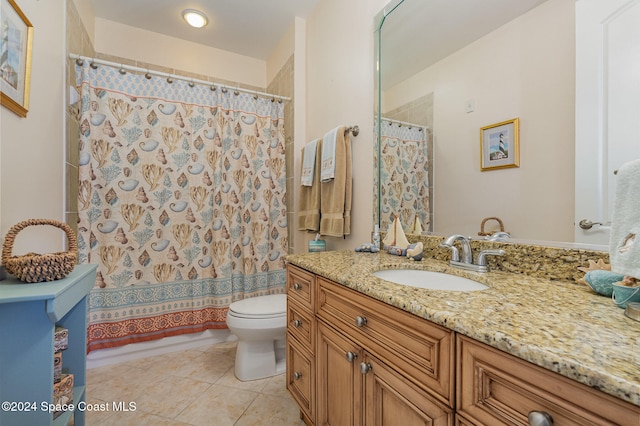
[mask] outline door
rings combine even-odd
[[[616,180],[614,172],[625,162],[640,158],[640,101],[640,25],[640,0],[577,0],[576,5],[576,89],[575,228],[575,241],[580,243],[597,244],[609,244],[609,235]],[[582,221],[598,223],[590,227]]]
[[[365,425],[369,426],[422,426],[426,425],[439,426],[448,426],[452,424],[454,416],[452,410],[441,403],[433,400],[425,391],[418,388],[380,360],[365,352],[364,358],[359,369],[365,378],[365,394],[364,401]]]
[[[317,338],[316,370],[318,375],[316,400],[317,406],[317,425],[348,426],[362,425],[362,376],[359,369],[362,353],[361,349],[355,345],[349,340],[337,333],[330,327],[319,321],[318,323]]]

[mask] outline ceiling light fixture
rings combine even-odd
[[[202,12],[195,10],[191,9],[187,9],[182,12],[183,17],[187,23],[193,27],[198,28],[202,28],[207,24],[208,20],[206,16]]]

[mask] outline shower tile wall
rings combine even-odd
[[[433,137],[433,114],[434,100],[433,93],[430,93],[414,100],[395,109],[381,114],[386,118],[425,126],[428,128],[427,135],[428,174],[429,186],[429,191],[430,213],[429,215],[431,227],[433,223]]]
[[[288,230],[289,254],[294,253],[294,226],[295,220],[294,216],[295,212],[294,205],[294,155],[293,132],[294,114],[293,110],[294,80],[294,57],[292,55],[267,87],[267,92],[270,93],[291,98],[291,101],[285,103],[284,110],[285,128],[285,155],[287,175],[286,187],[287,219],[289,225]]]
[[[73,1],[67,1],[67,54],[72,53],[118,63],[172,74],[261,92],[265,92],[293,98],[293,57],[292,55],[267,88],[253,86],[203,75],[114,56],[96,53]],[[78,189],[78,104],[67,107],[66,116],[66,162],[65,221],[77,234],[77,225],[78,211],[77,207]],[[285,150],[287,173],[287,194],[288,224],[294,223],[293,216],[293,127],[293,100],[285,104]],[[75,87],[75,79],[74,62],[69,60],[66,64],[66,77],[67,87]],[[293,228],[289,226],[288,235],[289,245],[293,242]],[[289,253],[293,253],[293,247],[289,247]]]

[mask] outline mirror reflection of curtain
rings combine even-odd
[[[427,129],[418,125],[400,124],[382,117],[380,125],[380,183],[380,227],[384,232],[397,215],[405,230],[409,228],[417,216],[424,230],[429,229],[430,215],[429,204]]]
[[[288,249],[285,195],[286,184],[283,121],[283,104],[249,94],[218,90],[177,80],[170,84],[164,78],[129,74],[121,75],[116,68],[101,65],[95,70],[86,62],[75,69],[81,97],[79,172],[79,217],[78,232],[80,263],[98,263],[98,278],[89,298],[88,351],[214,328],[226,328],[226,311],[231,302],[248,297],[285,291],[284,257]]]

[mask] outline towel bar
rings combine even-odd
[[[358,136],[359,132],[359,126],[355,125],[356,126],[351,126],[346,129],[345,132],[346,133],[351,132],[353,136]]]

